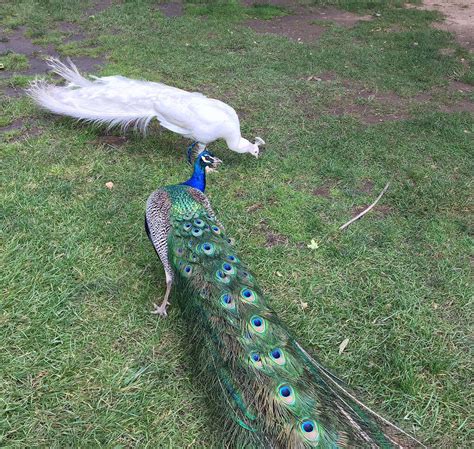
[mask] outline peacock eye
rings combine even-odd
[[[251,352],[250,355],[250,360],[254,367],[258,368],[262,368],[263,365],[261,357],[259,353],[257,352]]]
[[[252,302],[256,301],[257,298],[255,293],[251,290],[247,288],[243,288],[245,289],[242,289],[240,294],[242,298],[245,302]]]
[[[269,352],[270,357],[273,361],[279,365],[284,365],[286,362],[285,356],[283,352],[280,348],[276,348]]]
[[[291,389],[289,387],[285,386],[281,388],[280,391],[281,396],[285,397],[285,398],[290,396],[291,394]]]
[[[192,266],[188,265],[184,265],[183,269],[182,270],[184,276],[186,277],[190,277],[192,274]]]
[[[300,427],[304,437],[308,440],[313,442],[318,440],[319,438],[319,434],[316,423],[313,420],[309,419],[304,419],[301,423]]]
[[[201,236],[203,232],[202,229],[198,228],[193,228],[192,231],[192,235],[196,237],[197,237]]]
[[[221,270],[217,270],[216,272],[216,276],[217,280],[225,284],[228,284],[230,281],[230,277],[226,275],[226,273]]]
[[[205,255],[212,256],[215,252],[215,247],[212,243],[206,242],[201,245],[201,248]]]
[[[262,334],[264,333],[266,329],[266,325],[265,320],[261,317],[257,315],[256,315],[251,318],[251,325],[253,330],[258,333]]]
[[[226,293],[221,296],[221,304],[227,309],[235,309],[235,304],[231,295],[232,294]]]
[[[292,387],[291,386],[287,384],[283,384],[278,387],[278,393],[280,400],[282,400],[285,404],[289,405],[293,405],[294,404],[296,399],[295,394]]]
[[[191,223],[188,222],[183,224],[183,228],[185,231],[189,231],[190,230],[192,226]]]
[[[228,274],[234,274],[235,271],[232,265],[228,263],[224,263],[222,266],[222,269]]]
[[[196,219],[195,221],[194,219],[194,225],[200,228],[204,227],[204,221],[200,219]]]

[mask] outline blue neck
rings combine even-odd
[[[204,193],[206,185],[206,177],[205,170],[200,164],[200,158],[197,158],[194,164],[194,171],[191,177],[186,181],[180,184],[183,185],[187,185],[197,189]]]

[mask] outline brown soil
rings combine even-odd
[[[386,205],[376,205],[368,214],[375,212],[378,216],[384,217],[388,215],[393,211],[391,207]],[[370,205],[366,204],[368,205],[362,205],[353,207],[351,210],[351,218],[355,217],[366,209]]]
[[[355,81],[343,80],[332,80],[328,74],[319,74],[310,77],[306,80],[320,82],[326,81],[340,83],[344,88],[344,92],[331,107],[326,108],[322,113],[338,116],[353,116],[363,123],[368,125],[391,121],[405,120],[411,118],[410,108],[417,105],[429,104],[439,92],[439,88],[408,98],[402,97],[393,92],[386,92],[382,93],[370,90]],[[468,97],[439,105],[438,110],[442,112],[474,112],[474,103]],[[315,111],[313,104],[308,102],[308,97],[300,97],[298,100],[302,111],[311,119],[317,119],[322,112]],[[448,93],[469,93],[473,91],[474,87],[458,81],[452,81],[447,87]]]
[[[358,187],[358,191],[359,191],[362,193],[368,194],[372,193],[374,186],[374,182],[368,179],[367,179],[362,182],[362,184]]]
[[[60,31],[68,34],[68,37],[63,41],[66,43],[84,40],[87,36],[82,30],[80,26],[74,23],[68,22],[58,22],[57,25]]]
[[[315,21],[324,21],[333,22],[341,26],[350,27],[362,20],[370,20],[371,16],[361,16],[332,8],[322,8],[299,6],[294,6],[293,2],[281,0],[275,0],[267,3],[286,7],[292,12],[289,15],[275,18],[271,20],[249,19],[246,24],[258,33],[269,33],[288,37],[299,42],[305,42],[309,43],[316,42],[325,31],[325,25],[311,23]],[[257,3],[256,2],[243,2],[247,5]]]
[[[109,146],[115,148],[122,146],[128,142],[128,138],[125,136],[103,135],[95,139],[92,143],[96,145],[102,145]]]
[[[95,0],[92,6],[85,11],[85,15],[88,16],[94,15],[99,13],[105,10],[111,6],[115,3],[119,3],[119,1],[113,0]]]
[[[287,237],[274,231],[270,228],[265,220],[260,221],[260,228],[263,232],[265,236],[266,241],[265,242],[265,248],[271,248],[275,246],[282,245],[286,245],[290,242]]]
[[[24,95],[24,93],[23,89],[19,88],[10,87],[6,87],[2,89],[0,89],[0,93],[8,97],[18,98]]]
[[[337,181],[333,180],[334,181],[327,181],[312,191],[313,196],[317,196],[329,199],[332,195],[331,194],[331,189],[332,189],[337,185]]]
[[[263,209],[264,207],[262,203],[255,203],[247,208],[246,210],[248,213],[252,213],[259,210]]]
[[[474,51],[474,1],[470,0],[423,0],[423,5],[419,6],[406,4],[409,7],[413,7],[428,10],[437,10],[445,16],[444,22],[436,22],[432,25],[436,28],[454,33],[459,43],[470,51]]]
[[[5,132],[13,130],[21,129],[24,126],[25,122],[23,119],[18,119],[16,120],[15,120],[10,124],[6,126],[2,127],[0,127],[0,132]]]
[[[25,70],[12,71],[7,69],[0,71],[0,78],[9,78],[15,73],[29,76],[46,74],[50,69],[45,60],[49,56],[59,57],[53,45],[43,46],[35,44],[28,38],[24,34],[26,30],[23,26],[10,33],[6,33],[2,31],[0,42],[0,54],[16,53],[27,56],[29,64],[29,68]],[[74,56],[74,62],[81,71],[86,72],[94,71],[106,61],[102,58],[98,58],[83,56]],[[80,40],[86,36],[79,31],[79,26],[72,23],[66,22],[60,22],[59,29],[72,34],[71,40]],[[8,88],[4,88],[2,93],[7,96],[19,96],[18,94],[22,90]]]
[[[31,137],[41,134],[42,130],[38,127],[33,125],[31,121],[27,119],[16,119],[10,124],[6,126],[0,128],[0,137],[4,133],[10,131],[21,130],[21,133],[9,140],[14,141],[26,140]]]
[[[183,6],[181,2],[166,2],[168,3],[164,3],[157,5],[158,9],[165,15],[163,16],[170,18],[175,17],[179,17],[183,15]]]

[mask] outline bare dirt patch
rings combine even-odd
[[[368,194],[372,193],[374,186],[374,182],[368,179],[365,179],[358,188],[358,192],[359,191],[362,193]]]
[[[89,8],[85,10],[85,15],[88,16],[94,15],[102,12],[113,5],[120,2],[116,0],[96,0],[92,3],[94,4]]]
[[[0,135],[7,132],[12,131],[20,131],[20,133],[16,133],[14,137],[10,138],[9,141],[16,142],[14,141],[26,140],[31,137],[41,134],[42,129],[34,125],[31,120],[22,118],[15,120],[8,125],[0,128]]]
[[[290,11],[290,15],[275,18],[270,20],[250,19],[245,24],[258,33],[269,33],[284,36],[296,41],[310,43],[316,42],[325,31],[327,27],[312,22],[323,21],[332,22],[345,27],[351,27],[363,20],[370,20],[371,16],[361,16],[332,8],[323,8],[296,6],[292,2],[278,1],[273,1],[268,3],[287,7]]]
[[[427,10],[437,10],[445,16],[444,22],[436,22],[432,25],[436,28],[454,33],[459,43],[470,51],[474,51],[474,2],[471,0],[423,0],[423,5],[419,6],[413,5],[409,6]]]
[[[13,122],[6,126],[0,127],[0,132],[5,132],[13,130],[21,129],[24,126],[25,122],[23,119],[16,119],[18,120],[14,120]]]
[[[34,75],[39,75],[47,73],[50,69],[45,59],[49,56],[59,57],[59,55],[53,45],[44,46],[36,45],[28,38],[24,34],[26,30],[23,26],[10,33],[2,33],[2,38],[0,42],[0,54],[5,55],[11,53],[23,54],[28,58],[29,67],[25,70],[9,70],[8,67],[0,72],[0,78],[9,78],[15,73],[29,76]],[[101,58],[82,56],[75,56],[74,62],[80,70],[87,72],[94,71],[98,68],[96,67],[104,64],[105,60]],[[68,29],[77,31],[76,25],[65,22],[61,22],[59,26],[61,30]],[[4,90],[4,94],[9,95],[8,90]]]
[[[23,89],[19,88],[11,87],[5,87],[1,89],[0,88],[0,92],[4,95],[8,97],[16,98],[20,97],[24,95],[24,93]]]
[[[164,3],[157,5],[158,9],[163,13],[165,17],[171,18],[175,17],[179,17],[183,15],[183,6],[181,2],[166,2],[168,3]]]
[[[402,97],[393,92],[380,92],[371,90],[354,81],[346,80],[340,80],[336,79],[327,79],[327,82],[342,85],[343,89],[340,94],[334,100],[332,105],[323,109],[315,110],[314,104],[309,102],[306,96],[297,98],[301,108],[308,118],[316,119],[323,114],[327,114],[335,116],[352,116],[364,124],[369,125],[392,121],[404,120],[412,118],[412,111],[416,106],[433,104],[433,111],[448,112],[474,112],[474,102],[469,99],[467,95],[473,91],[474,87],[458,81],[453,81],[443,88],[435,88],[429,91],[418,94],[412,97]],[[324,74],[308,77],[307,81],[324,82]],[[441,103],[437,99],[443,92],[449,98],[443,98]],[[458,93],[463,94],[464,98],[456,98]]]
[[[315,196],[316,196],[328,199],[332,197],[331,192],[332,189],[337,185],[337,181],[326,181],[325,183],[314,189],[313,189],[311,193]]]
[[[274,231],[270,228],[265,220],[262,220],[259,227],[264,234],[266,240],[265,243],[265,248],[272,248],[279,245],[286,245],[290,242],[287,237]]]
[[[385,205],[376,205],[367,215],[367,216],[371,213],[375,212],[379,217],[384,217],[392,213],[393,209],[389,206]],[[351,218],[354,218],[369,207],[369,204],[365,205],[362,205],[353,207],[351,210]]]
[[[81,41],[87,38],[87,35],[83,32],[81,27],[75,23],[69,22],[58,22],[57,25],[60,31],[64,32],[68,35],[64,41],[66,43],[72,42]]]
[[[256,203],[250,206],[246,209],[246,212],[251,213],[255,212],[264,208],[263,204],[261,203]]]
[[[103,135],[91,142],[91,143],[99,146],[104,145],[102,146],[107,146],[115,148],[121,147],[127,143],[129,139],[125,136]]]

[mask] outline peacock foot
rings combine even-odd
[[[168,316],[167,315],[167,307],[170,303],[166,300],[159,305],[155,303],[154,304],[154,309],[150,313],[164,317]]]

